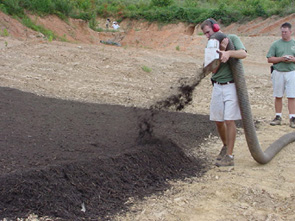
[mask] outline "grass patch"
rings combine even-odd
[[[1,31],[0,29],[0,36],[5,37],[9,36],[9,33],[7,29],[5,28]]]
[[[149,73],[153,70],[147,66],[142,66],[142,70],[145,72]]]
[[[66,35],[65,35],[62,37],[61,37],[57,35],[52,31],[43,27],[43,26],[35,24],[29,17],[25,16],[24,17],[21,21],[22,24],[31,29],[35,31],[39,32],[43,34],[47,40],[51,42],[53,40],[58,40],[66,42],[69,41],[66,39]]]
[[[26,17],[21,20],[22,24],[31,29],[38,32],[42,33],[45,37],[51,41],[54,40],[58,39],[63,40],[63,39],[59,37],[52,31],[47,29],[40,25],[36,25],[30,18]]]

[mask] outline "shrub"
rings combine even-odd
[[[37,0],[32,0],[28,1],[22,1],[22,3],[23,7],[24,7],[30,11],[40,14],[53,14],[55,10],[55,4],[50,0],[41,0],[43,1]]]
[[[172,3],[175,1],[171,0],[151,0],[151,4],[152,6],[161,7],[166,7],[172,5]]]
[[[74,7],[71,3],[71,1],[69,0],[58,0],[58,1],[56,0],[55,3],[55,10],[66,16],[69,16],[72,11],[73,11]]]
[[[5,8],[6,9],[5,12],[10,15],[16,15],[20,17],[23,16],[24,12],[23,8],[20,4],[20,0],[4,0],[6,1],[2,1],[2,4]],[[2,10],[2,7],[1,8]]]

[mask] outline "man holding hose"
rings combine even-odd
[[[213,71],[212,78],[213,88],[210,106],[210,120],[215,122],[216,124],[219,135],[223,143],[223,146],[216,160],[216,166],[234,166],[234,161],[233,152],[236,136],[236,127],[235,120],[240,120],[241,116],[233,75],[228,62],[230,58],[244,59],[247,55],[246,49],[237,35],[227,35],[227,38],[223,39],[220,45],[220,51],[219,49],[221,65],[217,69]],[[201,25],[201,29],[208,39],[216,32],[221,31],[217,22],[211,18],[204,21]],[[228,44],[229,40],[230,39],[236,50],[225,50]]]

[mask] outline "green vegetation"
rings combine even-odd
[[[56,39],[57,37],[52,31],[48,30],[41,26],[37,25],[28,17],[24,16],[21,20],[22,24],[23,24],[28,27],[31,28],[31,29],[41,33],[49,39]]]
[[[9,34],[8,30],[4,28],[2,31],[0,29],[0,36],[5,37],[9,36]]]
[[[142,66],[142,70],[148,73],[149,73],[153,70],[147,66]]]
[[[259,17],[268,17],[274,15],[279,15],[284,16],[295,12],[295,0],[204,0],[0,0],[0,10],[21,19],[26,19],[25,10],[42,16],[50,14],[54,14],[64,19],[68,17],[83,19],[89,22],[90,27],[94,29],[97,27],[96,19],[97,15],[104,18],[113,17],[119,22],[126,18],[135,19],[143,19],[151,22],[155,21],[163,23],[183,22],[194,23],[199,23],[207,18],[212,17],[220,21],[226,25],[235,22],[240,22],[253,19]]]

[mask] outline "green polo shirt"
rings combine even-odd
[[[295,42],[292,38],[290,41],[284,41],[283,39],[279,39],[272,44],[268,52],[266,57],[268,58],[273,57],[281,57],[285,55],[290,55],[295,56]],[[295,63],[293,62],[290,63],[286,62],[280,62],[273,65],[275,71],[276,70],[281,72],[285,72],[294,71],[295,69]]]
[[[212,80],[222,83],[228,82],[233,80],[233,76],[232,72],[230,68],[229,62],[225,62],[227,63],[221,63],[221,64],[218,70],[215,74],[212,75]],[[235,48],[235,50],[239,50],[243,49],[246,50],[243,44],[238,36],[233,34],[226,35],[232,42]]]

